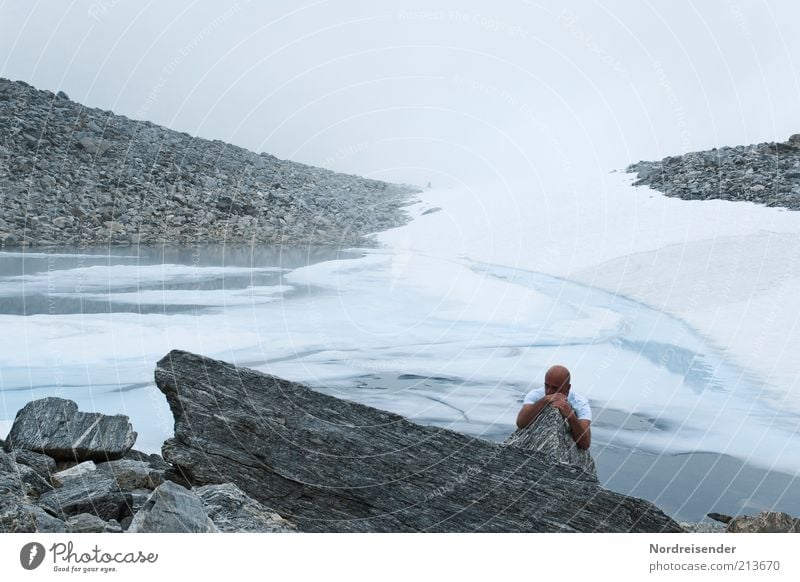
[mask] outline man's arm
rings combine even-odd
[[[567,418],[574,441],[575,440],[577,448],[582,449],[589,449],[591,442],[591,436],[590,425],[591,421],[583,419],[578,419],[574,412]]]
[[[531,404],[524,404],[518,415],[516,422],[518,428],[525,428],[531,424],[538,416],[541,412],[552,400],[551,396],[546,396]]]

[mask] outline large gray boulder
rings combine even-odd
[[[579,449],[576,445],[565,419],[556,408],[549,406],[543,409],[538,417],[527,427],[516,431],[505,441],[507,445],[541,453],[554,463],[561,463],[573,466],[585,471],[590,478],[597,482],[597,474],[594,461],[588,449]]]
[[[158,387],[166,396],[175,419],[175,436],[164,443],[162,454],[195,486],[231,481],[251,497],[291,520],[302,531],[410,532],[415,531],[462,532],[679,532],[680,526],[649,502],[602,489],[584,470],[551,461],[543,454],[485,441],[441,428],[418,426],[397,415],[315,392],[306,386],[175,349],[158,362],[155,376]]]
[[[127,531],[131,533],[210,533],[218,531],[206,512],[202,502],[196,494],[172,482],[168,481],[158,487],[140,510],[136,514]]]
[[[4,446],[7,452],[17,449],[26,449],[44,454],[58,461],[78,461],[91,460],[99,462],[121,458],[131,449],[137,436],[125,415],[108,415],[79,412],[76,402],[54,397],[48,397],[27,403],[17,414]]]

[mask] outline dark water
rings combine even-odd
[[[191,303],[177,304],[170,302],[152,304],[114,300],[91,295],[183,290],[187,291],[234,290],[257,286],[278,285],[282,283],[282,272],[328,260],[355,258],[362,255],[357,251],[318,246],[300,247],[261,247],[218,245],[206,245],[195,247],[119,247],[89,249],[64,247],[57,250],[41,250],[37,249],[0,253],[0,314],[17,315],[46,315],[120,313],[158,314],[193,313],[208,307]],[[132,274],[138,269],[164,265],[181,265],[200,268],[220,267],[219,276],[199,278],[188,273],[182,278],[131,277],[128,285],[109,278],[105,286],[91,275],[91,267],[131,267]],[[60,273],[76,269],[81,274],[66,283],[59,281]],[[248,270],[240,273],[230,272],[231,267]],[[35,276],[37,285],[27,280]],[[275,268],[268,271],[258,269]]]

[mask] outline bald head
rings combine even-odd
[[[569,371],[566,367],[559,365],[555,365],[550,367],[545,375],[545,393],[548,395],[556,393],[568,394],[571,386],[570,382],[571,376]]]

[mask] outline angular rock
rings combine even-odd
[[[423,532],[553,532],[557,531],[604,532],[682,532],[680,526],[649,502],[604,490],[582,470],[548,460],[544,455],[479,439],[440,428],[419,426],[399,416],[318,393],[305,386],[251,370],[174,349],[158,362],[155,375],[157,386],[165,394],[175,419],[175,437],[165,442],[162,453],[195,486],[233,482],[248,495],[291,520],[301,531]]]
[[[66,526],[64,522],[46,513],[42,508],[27,502],[0,495],[0,533],[61,533],[66,531]]]
[[[125,226],[115,221],[106,221],[103,223],[107,232],[110,234],[121,232],[125,232]]]
[[[52,475],[51,479],[54,485],[61,488],[66,482],[72,479],[86,479],[97,470],[94,461],[85,461],[69,468],[58,471]]]
[[[111,148],[111,145],[108,141],[92,137],[87,136],[79,139],[78,144],[90,154],[95,154],[102,155]]]
[[[123,458],[147,463],[152,469],[156,470],[165,471],[172,468],[171,464],[166,463],[160,455],[156,454],[149,454],[133,449],[131,449]]]
[[[730,523],[734,519],[731,515],[716,513],[717,512],[707,513],[708,517],[716,521],[726,524]]]
[[[131,533],[210,533],[218,531],[206,512],[200,499],[196,494],[168,480],[153,491],[146,503],[135,515],[127,531]]]
[[[115,520],[105,521],[92,514],[86,513],[81,513],[66,520],[65,526],[68,533],[120,533],[123,531],[119,523]]]
[[[154,491],[150,489],[135,489],[130,492],[132,496],[133,501],[132,506],[132,513],[131,518],[143,507]]]
[[[585,471],[593,481],[597,481],[597,474],[594,462],[589,450],[581,449],[577,447],[565,420],[556,408],[547,406],[528,427],[516,431],[505,441],[506,445],[540,453],[553,462],[561,463],[574,466]]]
[[[4,232],[0,232],[0,245],[5,246],[10,246],[8,247],[14,246],[18,244],[18,240],[17,236],[12,233]]]
[[[91,460],[100,462],[121,458],[134,444],[136,437],[127,416],[121,415],[110,416],[97,413],[89,413],[79,412],[75,402],[55,397],[49,397],[27,403],[17,414],[14,422],[5,442],[5,450],[26,449],[47,455],[58,461],[80,461]]]
[[[147,489],[135,489],[130,492],[132,500],[131,509],[131,514],[121,520],[120,524],[123,530],[127,530],[129,527],[136,513],[138,513],[146,504],[153,492],[153,490]]]
[[[200,498],[207,513],[219,531],[235,533],[269,533],[292,532],[297,531],[293,525],[271,509],[266,507],[249,497],[235,485],[230,483],[215,485],[205,485],[192,490]]]
[[[16,462],[12,456],[0,451],[0,498],[5,497],[22,499],[26,496],[28,492],[21,479],[20,470]]]
[[[24,483],[27,489],[27,496],[34,498],[38,497],[43,494],[52,490],[53,488],[52,484],[39,475],[36,471],[29,467],[24,465],[19,465],[21,481]]]
[[[729,533],[800,533],[800,519],[796,519],[786,513],[765,511],[755,516],[743,516],[734,518],[729,521],[725,531]]]
[[[90,513],[105,521],[112,519],[119,521],[131,513],[132,498],[130,493],[121,491],[113,479],[106,477],[97,477],[93,475],[91,478],[78,478],[66,480],[63,486],[46,493],[39,498],[37,504],[51,514],[64,520],[82,513]]]
[[[130,459],[121,459],[100,464],[98,467],[98,473],[105,475],[114,479],[121,490],[127,491],[131,491],[135,489],[146,489],[153,490],[164,482],[164,471],[156,470],[152,469],[150,465],[143,461],[137,461]]]
[[[16,463],[26,465],[35,471],[43,479],[49,482],[52,474],[56,472],[56,463],[51,457],[25,449],[17,449],[12,452]]]
[[[47,491],[52,490],[52,486],[33,469],[25,465],[17,463],[12,455],[0,451],[0,496],[5,495],[20,499],[37,497]]]

